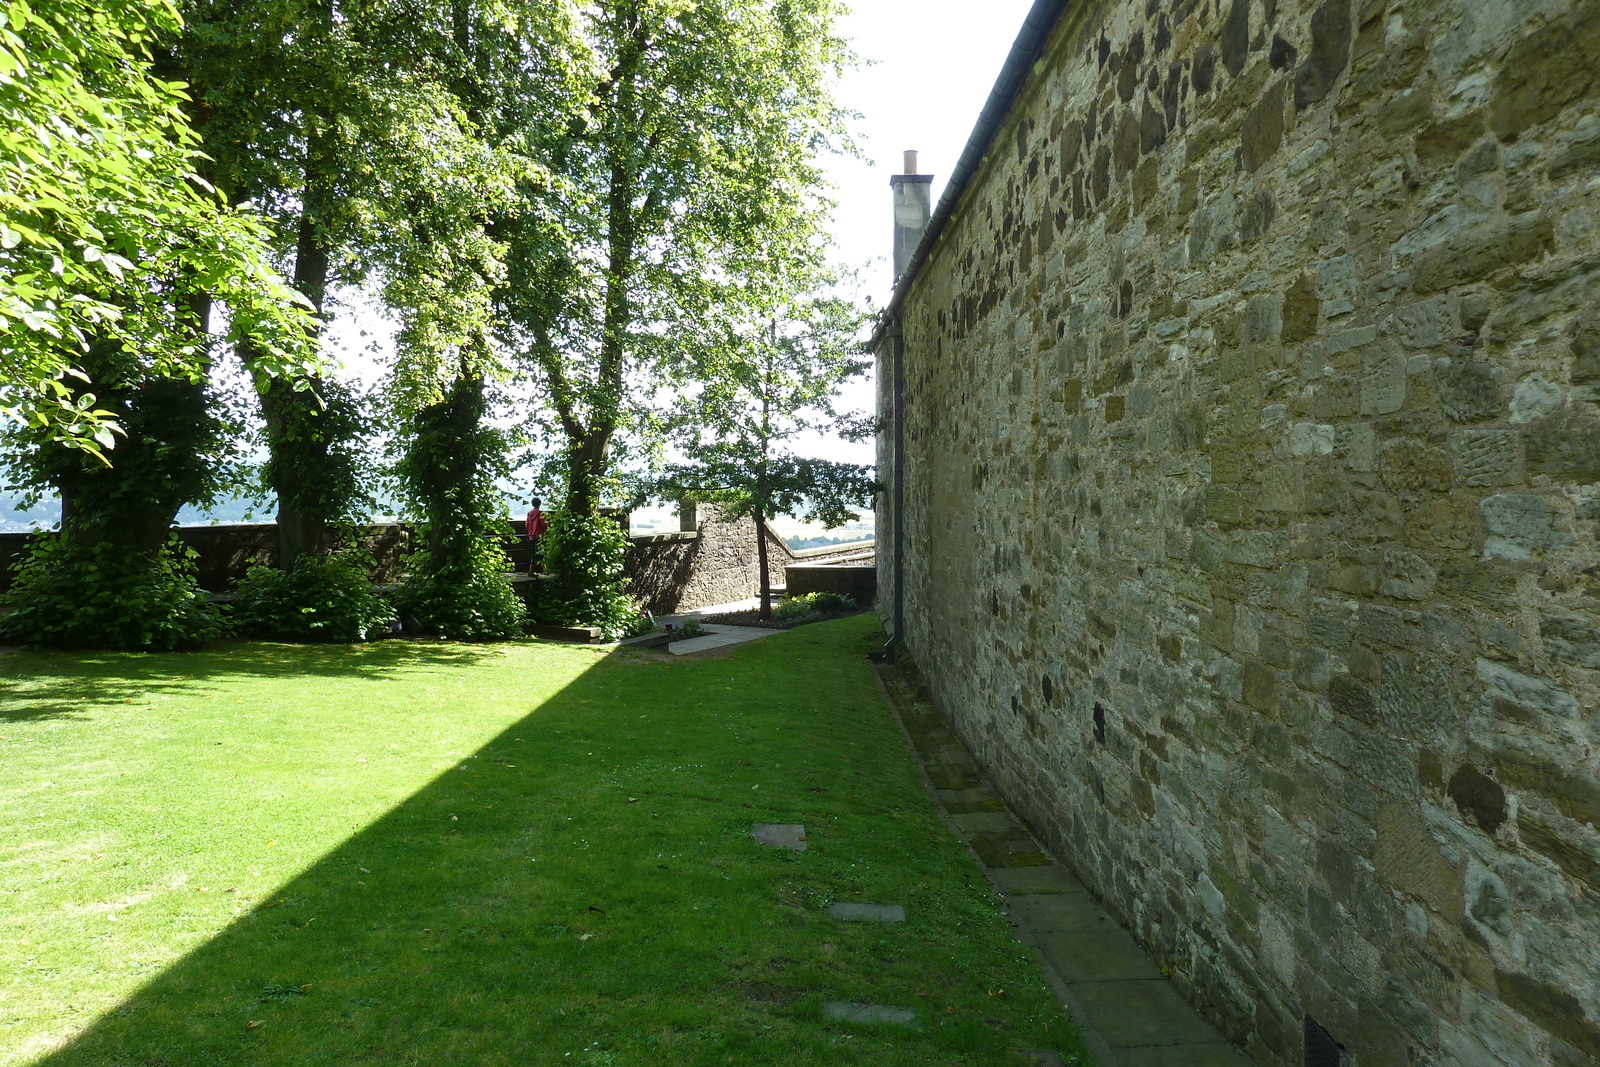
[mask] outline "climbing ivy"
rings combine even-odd
[[[627,540],[618,522],[604,515],[584,516],[568,512],[556,512],[544,537],[544,569],[551,577],[534,605],[539,620],[559,625],[599,626],[607,639],[622,637],[639,612],[624,590],[624,564]]]
[[[430,632],[457,639],[493,639],[522,634],[528,617],[525,606],[505,578],[511,566],[502,547],[510,533],[495,478],[504,472],[502,435],[485,420],[489,405],[485,382],[468,374],[458,377],[440,400],[414,413],[397,472],[412,511],[421,519],[419,546],[409,559],[409,577],[396,599],[401,612]]]

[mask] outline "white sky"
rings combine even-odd
[[[1033,0],[923,0],[855,0],[841,28],[863,63],[844,78],[837,92],[842,105],[862,115],[855,128],[863,159],[833,159],[827,168],[838,204],[832,230],[840,263],[853,268],[873,264],[865,273],[866,291],[880,308],[890,296],[892,227],[890,177],[902,171],[903,150],[918,150],[920,172],[934,175],[933,200],[938,201]],[[816,456],[866,464],[874,462],[873,445],[814,439],[801,445]],[[869,408],[874,401],[871,385],[863,381],[845,394],[848,407]]]

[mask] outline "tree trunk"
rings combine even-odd
[[[766,518],[761,508],[756,508],[753,514],[756,530],[758,567],[759,571],[759,595],[760,599],[759,616],[760,620],[770,620],[772,616],[771,599],[772,595],[768,559],[768,547],[766,537]]]
[[[320,555],[326,549],[328,520],[332,508],[323,474],[333,444],[326,435],[313,432],[309,423],[315,420],[320,383],[314,379],[307,383],[272,379],[260,393],[268,445],[273,454],[271,486],[278,500],[278,569],[287,570],[304,554]],[[331,251],[321,225],[330,206],[328,186],[332,150],[322,117],[308,115],[309,133],[293,282],[320,316],[325,305],[330,275]],[[312,327],[314,335],[320,334],[320,325]],[[310,386],[296,390],[296,383]]]
[[[596,516],[600,506],[600,492],[607,470],[612,427],[595,426],[588,430],[571,448],[568,478],[567,509],[573,515],[586,518]]]

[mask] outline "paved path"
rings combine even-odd
[[[709,606],[677,614],[656,616],[657,625],[671,624],[675,627],[691,620],[699,623],[707,636],[674,642],[666,648],[673,655],[684,655],[761,639],[783,631],[758,627],[746,627],[703,622],[708,617],[751,610],[759,607],[759,597],[726,604]]]
[[[1047,854],[983,778],[970,754],[929,702],[921,698],[902,669],[882,667],[877,672],[919,758],[926,783],[953,828],[964,838],[1000,896],[1019,938],[1040,954],[1050,983],[1082,1030],[1097,1067],[1247,1067],[1250,1061],[1184,1001],[1154,963],[1075,877]]]
[[[701,624],[706,636],[672,642],[666,649],[673,655],[684,655],[761,639],[783,631],[752,627],[728,626],[717,624]]]

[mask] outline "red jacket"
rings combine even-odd
[[[548,524],[544,514],[540,509],[536,508],[529,511],[526,518],[527,536],[530,541],[536,540],[546,532]]]

